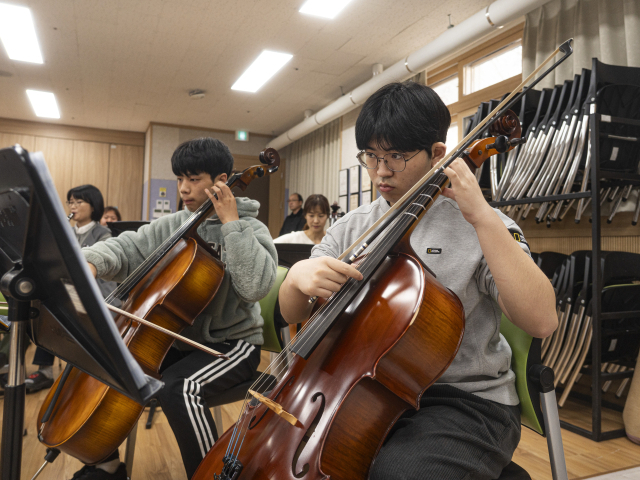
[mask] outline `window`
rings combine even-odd
[[[464,94],[467,95],[483,89],[522,73],[522,45],[520,39],[486,56],[464,66]]]
[[[445,79],[431,86],[431,87],[441,98],[445,105],[450,105],[458,101],[458,75],[456,74]]]
[[[446,141],[447,153],[451,153],[458,143],[458,127],[456,123],[452,123],[449,129],[448,129]]]

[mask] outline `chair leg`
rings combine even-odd
[[[215,406],[217,407],[213,407],[213,416],[216,427],[218,438],[224,433],[224,431],[222,419],[221,407],[219,406]]]
[[[540,394],[546,434],[553,480],[568,480],[568,476],[566,466],[559,418],[555,390]]]
[[[124,462],[126,466],[127,475],[129,479],[131,478],[134,458],[136,438],[137,434],[137,421],[126,440],[125,453],[125,460]]]
[[[157,405],[157,399],[153,398],[150,402],[149,405],[150,408],[145,427],[146,429],[150,429],[152,426],[153,419]]]

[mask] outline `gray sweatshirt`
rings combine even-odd
[[[191,326],[182,331],[182,335],[199,342],[217,343],[230,339],[241,339],[249,343],[261,345],[263,341],[262,328],[264,323],[260,313],[259,300],[267,295],[276,280],[277,254],[270,234],[266,226],[256,219],[259,207],[258,201],[241,197],[236,199],[240,220],[221,224],[216,214],[201,224],[197,232],[205,241],[222,245],[222,260],[225,264],[225,274],[221,285],[215,297]],[[143,226],[136,232],[124,232],[119,236],[82,249],[85,259],[96,267],[99,278],[121,282],[130,274],[167,238],[191,215],[188,211],[182,211],[162,217],[148,225]],[[175,346],[182,350],[191,350],[185,343],[176,342]]]
[[[425,215],[412,234],[410,242],[417,255],[437,275],[437,280],[456,294],[464,306],[466,321],[465,332],[461,346],[452,364],[437,382],[448,384],[486,399],[507,405],[517,405],[519,402],[515,388],[515,374],[510,370],[511,348],[499,332],[502,313],[497,303],[498,293],[494,280],[484,257],[474,227],[463,218],[456,202],[440,195],[432,208]],[[387,202],[381,197],[369,205],[361,207],[347,214],[329,229],[321,244],[313,248],[311,257],[328,256],[337,257],[353,243],[358,237],[390,208]],[[530,253],[521,231],[514,221],[496,210],[501,219],[525,252]]]

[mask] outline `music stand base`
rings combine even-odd
[[[1,475],[1,480],[20,480],[24,423],[25,398],[26,388],[24,382],[25,377],[24,354],[25,331],[30,311],[30,303],[26,301],[17,301],[12,298],[9,302],[9,318],[12,323],[10,335],[10,352],[8,381],[5,387],[2,434],[2,444],[0,453]]]

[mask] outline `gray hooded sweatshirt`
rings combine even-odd
[[[182,332],[184,336],[201,343],[217,343],[229,339],[233,340],[240,339],[259,346],[263,343],[263,322],[258,301],[267,295],[276,280],[277,254],[270,234],[266,226],[256,219],[260,205],[257,201],[241,197],[236,199],[240,220],[222,224],[215,214],[201,224],[197,232],[206,242],[220,244],[222,248],[222,260],[225,264],[225,274],[221,285],[215,297],[196,319],[193,325]],[[191,215],[189,211],[182,211],[166,216],[142,227],[136,232],[125,232],[118,236],[82,249],[85,259],[96,267],[98,278],[122,282],[166,239]],[[182,350],[192,350],[190,346],[176,341],[175,346]]]

